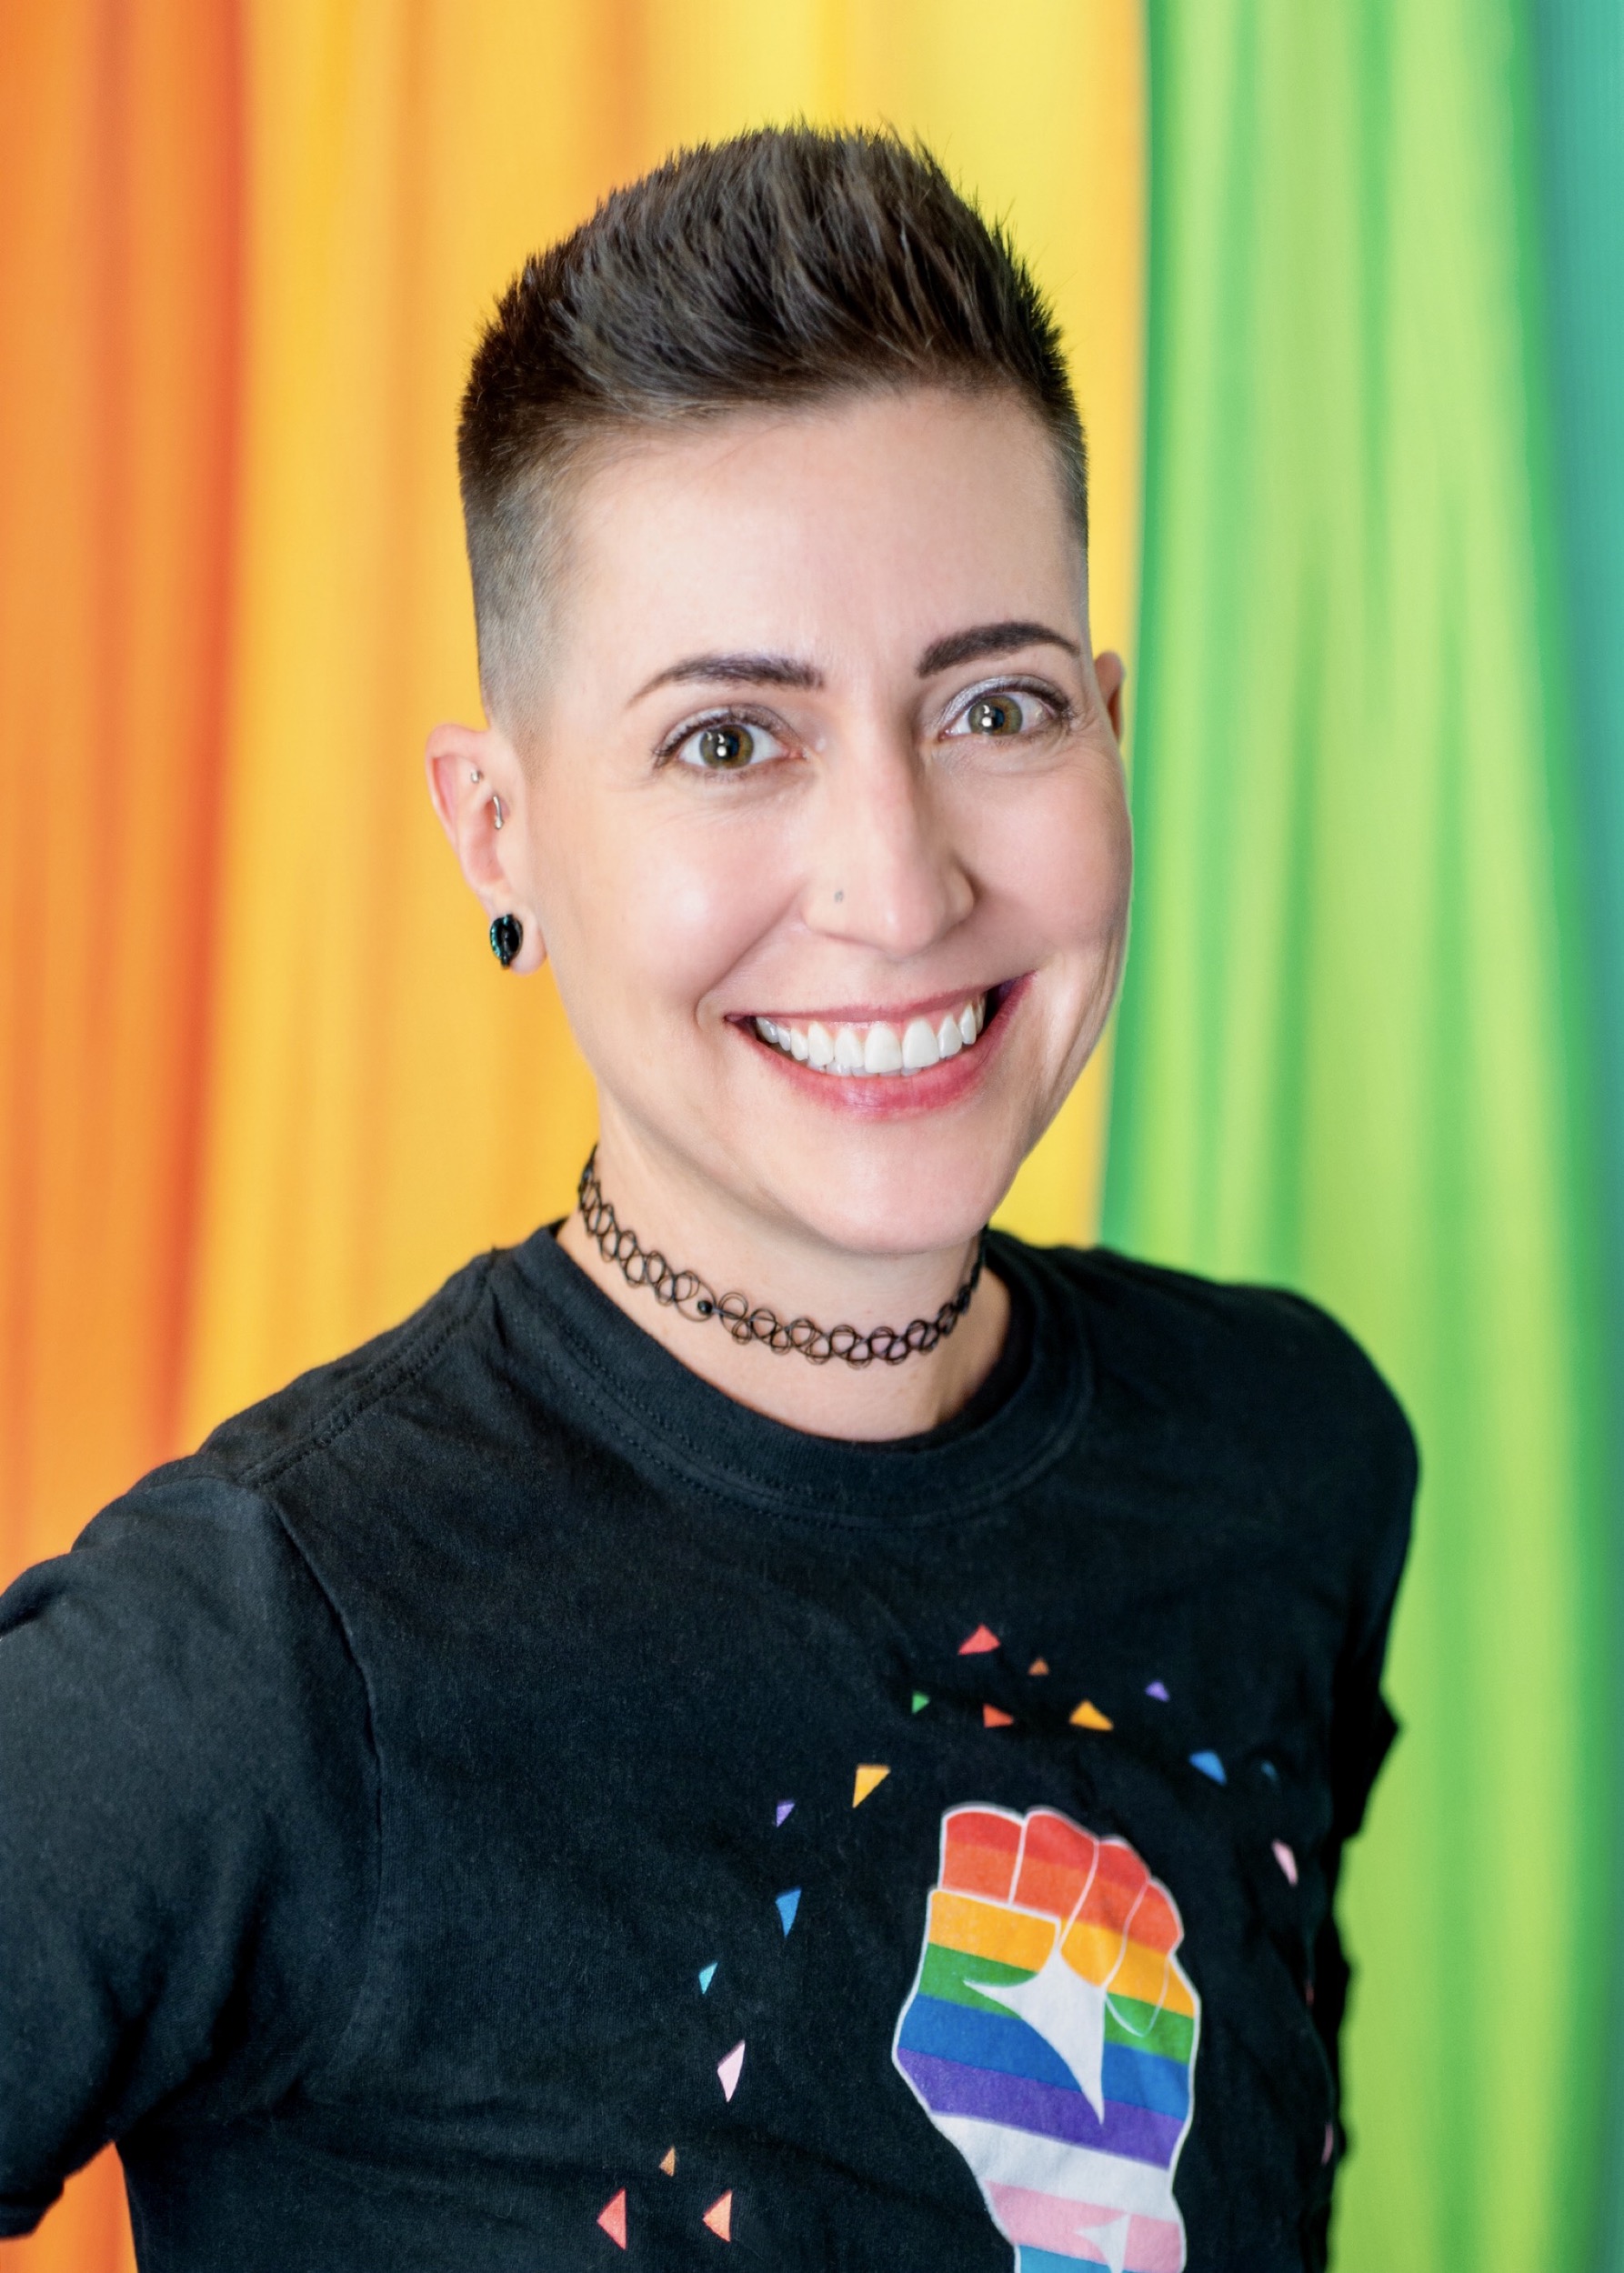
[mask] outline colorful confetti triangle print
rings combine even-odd
[[[1280,1869],[1289,1884],[1295,1887],[1298,1882],[1298,1868],[1293,1849],[1286,1842],[1277,1839],[1272,1844],[1272,1851]]]
[[[673,2144],[661,2159],[658,2167],[665,2175],[674,2178],[677,2168],[677,2151]]]
[[[623,2251],[627,2248],[627,2189],[621,2188],[598,2215],[596,2223]]]
[[[985,1625],[978,1625],[959,1647],[958,1655],[986,1654],[996,1650],[1000,1647],[998,1637]]]
[[[1028,1672],[1030,1677],[1041,1677],[1048,1675],[1050,1669],[1048,1661],[1040,1656],[1034,1658],[1028,1666]]]
[[[854,1808],[861,1805],[866,1799],[890,1773],[889,1767],[875,1764],[864,1764],[857,1767],[855,1777],[852,1805]]]
[[[983,1725],[988,1728],[1007,1727],[1013,1725],[1013,1716],[988,1703],[983,1705]]]
[[[1085,1697],[1069,1717],[1070,1725],[1100,1731],[1111,1731],[1114,1726],[1113,1721]]]
[[[737,2088],[744,2061],[746,2048],[745,2040],[740,2040],[725,2057],[718,2065],[717,2071],[724,2094],[725,2100],[730,2102]]]
[[[1215,1751],[1205,1749],[1190,1755],[1190,1764],[1209,1779],[1220,1785],[1227,1784],[1227,1776],[1221,1760]]]
[[[731,2242],[731,2227],[733,2190],[729,2188],[703,2214],[703,2223],[712,2233],[724,2241]]]
[[[1059,1812],[1037,1808],[1023,1816],[987,1804],[952,1808],[943,1818],[937,1884],[928,1898],[920,1966],[894,2036],[893,2059],[931,2123],[967,2162],[994,2222],[1023,2268],[1062,2273],[1106,2265],[1127,2273],[1177,2273],[1186,2263],[1186,2238],[1173,2184],[1191,2120],[1199,2002],[1176,1956],[1184,1932],[1174,1900],[1124,1840],[1095,1836]]]
[[[927,1707],[930,1700],[927,1693],[914,1691],[911,1697],[911,1713],[917,1714]]]
[[[1168,1690],[1161,1680],[1156,1678],[1146,1687],[1146,1695],[1158,1701],[1165,1703],[1170,1701]]]
[[[777,1827],[781,1827],[794,1809],[796,1803],[793,1799],[778,1803],[775,1812],[775,1823]]]
[[[801,1889],[797,1887],[782,1893],[776,1898],[776,1906],[779,1914],[784,1936],[787,1938],[795,1921],[801,1895]]]
[[[717,1969],[717,1961],[711,1961],[699,1970],[697,1977],[698,1985],[702,1995],[707,1994]]]

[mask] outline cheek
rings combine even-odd
[[[744,816],[667,812],[658,816],[612,816],[615,826],[596,830],[588,851],[576,840],[554,879],[559,903],[567,912],[555,955],[560,988],[572,1016],[600,1031],[611,1018],[617,1030],[689,1018],[772,926],[792,886],[771,833],[738,825]]]
[[[1053,952],[1098,955],[1118,942],[1126,926],[1132,871],[1131,830],[1116,766],[1103,764],[1063,772],[981,815],[978,866],[984,883],[1034,943]]]

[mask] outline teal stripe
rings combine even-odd
[[[1539,65],[1544,272],[1549,294],[1552,429],[1560,513],[1561,564],[1588,918],[1589,1004],[1598,1044],[1597,1125],[1604,1197],[1599,1263],[1605,1274],[1609,1332],[1601,1364],[1613,1385],[1624,1375],[1624,13],[1617,0],[1536,0],[1533,14]],[[1611,1980],[1593,2002],[1594,2023],[1610,2048],[1607,2135],[1601,2158],[1611,2181],[1601,2201],[1599,2265],[1624,2268],[1624,1995],[1616,1959]],[[1617,1558],[1624,1549],[1624,1453],[1615,1417],[1609,1494],[1614,1560],[1598,1567],[1619,1673],[1610,1725],[1624,1729],[1624,1654],[1618,1646],[1624,1587]],[[1610,1884],[1580,1890],[1605,1931],[1607,1908],[1624,1881],[1620,1788],[1624,1753],[1616,1744],[1609,1767],[1613,1802]]]

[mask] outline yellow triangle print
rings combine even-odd
[[[1085,1697],[1069,1717],[1071,1725],[1098,1730],[1110,1731],[1114,1723],[1088,1700]]]
[[[858,1766],[856,1771],[852,1805],[854,1808],[859,1806],[891,1772],[887,1766],[866,1764]]]

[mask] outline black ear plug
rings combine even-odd
[[[523,943],[523,928],[519,919],[511,914],[504,914],[496,917],[490,925],[489,938],[492,950],[504,970],[511,965],[518,954]]]

